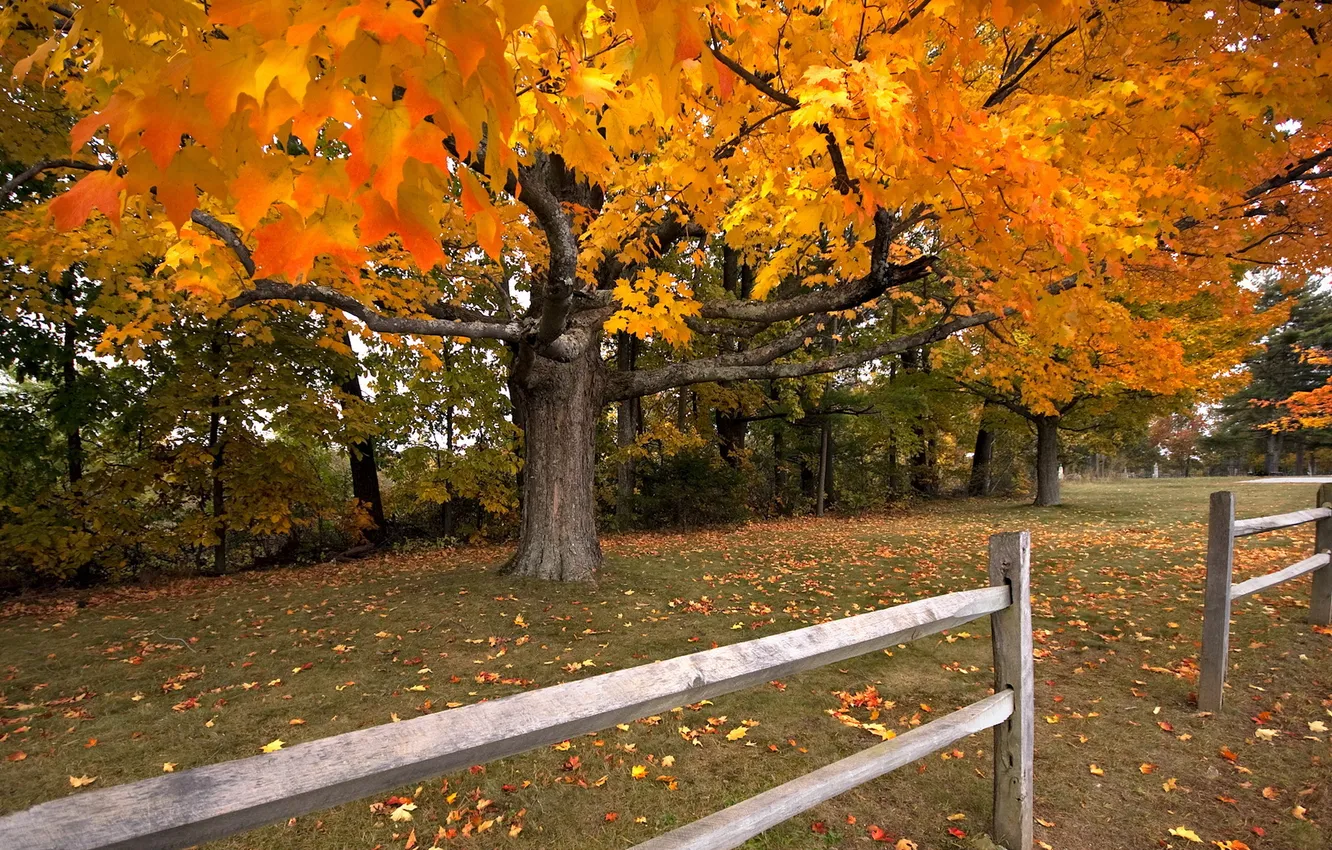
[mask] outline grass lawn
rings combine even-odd
[[[1235,488],[1242,517],[1312,506],[1315,485],[1238,485],[1220,478],[1066,485],[1066,507],[1040,510],[1002,501],[944,501],[902,514],[758,523],[730,530],[608,537],[605,576],[597,587],[556,587],[498,577],[490,569],[506,554],[499,547],[401,553],[352,564],[9,601],[0,616],[0,811],[8,812],[58,797],[256,753],[274,739],[297,743],[960,589],[985,585],[985,537],[998,530],[1032,530],[1037,689],[1036,805],[1038,841],[1061,850],[1199,846],[1168,831],[1185,826],[1210,844],[1238,840],[1257,850],[1324,850],[1332,845],[1332,747],[1332,638],[1305,626],[1309,578],[1236,603],[1227,711],[1203,717],[1192,704],[1200,629],[1207,497],[1212,489]],[[446,847],[624,848],[877,742],[877,737],[829,716],[840,697],[872,687],[887,701],[877,720],[899,731],[982,697],[991,684],[988,620],[959,630],[570,742],[397,791],[417,804],[410,821],[394,821],[364,800],[217,843],[214,847],[339,850]],[[825,804],[750,843],[760,848],[887,847],[906,837],[923,849],[980,847],[990,819],[991,735],[986,733]],[[1236,580],[1292,563],[1312,552],[1312,527],[1241,540]],[[76,790],[71,776],[97,780]]]

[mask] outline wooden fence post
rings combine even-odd
[[[989,576],[992,586],[1008,585],[1012,600],[1008,607],[991,615],[996,693],[1004,689],[1013,690],[1013,708],[1010,716],[995,727],[994,757],[995,761],[993,839],[1008,850],[1030,850],[1033,840],[1034,677],[1030,597],[1030,533],[1024,531],[992,535],[989,541]]]
[[[1332,625],[1332,563],[1320,568],[1313,573],[1313,580],[1309,619],[1310,623],[1316,625]],[[1332,552],[1332,517],[1316,521],[1315,554]],[[1316,507],[1332,507],[1332,484],[1324,483],[1319,487]]]
[[[1221,709],[1227,668],[1231,607],[1231,592],[1233,568],[1235,499],[1232,492],[1221,491],[1211,494],[1207,551],[1202,646],[1198,692],[1198,706],[1201,711],[1217,712]]]

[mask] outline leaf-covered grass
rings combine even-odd
[[[1240,840],[1254,849],[1321,850],[1332,844],[1332,749],[1321,724],[1332,725],[1332,637],[1305,626],[1308,578],[1236,604],[1227,710],[1220,716],[1199,716],[1191,700],[1199,635],[1207,494],[1232,482],[1199,479],[1066,486],[1066,507],[1042,510],[1000,501],[939,502],[907,513],[762,523],[722,531],[609,537],[604,578],[596,588],[522,583],[493,574],[502,549],[403,552],[355,564],[13,601],[0,618],[0,811],[163,773],[256,754],[273,740],[296,743],[660,659],[985,583],[985,540],[991,532],[1028,528],[1033,534],[1037,689],[1036,838],[1060,850],[1198,846],[1168,830],[1187,826],[1207,843]],[[981,619],[957,631],[643,721],[396,792],[417,805],[407,822],[365,800],[220,842],[217,847],[363,850],[429,846],[623,848],[873,744],[878,738],[829,716],[839,696],[873,687],[887,701],[876,721],[898,732],[986,695],[991,681],[988,621]],[[991,739],[987,732],[824,805],[752,842],[757,847],[889,846],[907,837],[923,848],[973,847],[990,823]],[[1313,533],[1307,528],[1242,541],[1237,578],[1270,571],[1309,554]],[[1314,486],[1236,485],[1242,517],[1311,505]],[[859,706],[849,713],[865,723],[875,719]],[[97,779],[76,790],[69,777]],[[726,734],[752,720],[743,738]]]

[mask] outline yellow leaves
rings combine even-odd
[[[176,767],[177,767],[177,763],[167,762],[162,763],[162,772],[167,773],[174,772]]]
[[[1185,827],[1169,828],[1169,834],[1176,837],[1182,838],[1188,841],[1196,843],[1203,843],[1201,838],[1193,831]]]
[[[1093,775],[1100,777],[1105,775],[1105,771],[1097,765],[1093,763],[1089,765],[1089,772]]]
[[[68,779],[70,785],[75,788],[83,787],[94,783],[98,777],[91,777],[86,774],[80,777],[69,776]]]
[[[633,281],[621,279],[616,282],[614,296],[621,308],[607,320],[604,327],[607,333],[625,331],[641,339],[658,336],[677,348],[687,345],[692,334],[684,318],[697,315],[701,307],[694,298],[691,286],[668,272],[648,269]]]
[[[390,820],[394,822],[406,822],[412,820],[412,813],[417,807],[415,803],[408,802],[397,807],[390,815]]]
[[[725,738],[729,741],[735,741],[745,737],[747,733],[747,729],[743,725],[735,728],[728,733]]]
[[[631,776],[636,780],[645,778],[647,775],[647,768],[642,765],[634,765],[631,770]]]
[[[285,742],[280,739],[276,739],[264,745],[260,748],[262,753],[272,753],[283,749]]]
[[[1171,777],[1166,780],[1162,785],[1163,791],[1170,792],[1177,789],[1177,778]]]

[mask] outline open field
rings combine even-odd
[[[95,788],[253,754],[276,738],[287,745],[624,667],[985,583],[985,540],[993,531],[1031,529],[1037,661],[1036,838],[1060,850],[1199,846],[1168,831],[1187,826],[1206,843],[1240,840],[1255,850],[1325,850],[1332,839],[1332,695],[1332,637],[1304,625],[1308,578],[1236,604],[1227,711],[1202,717],[1191,704],[1200,620],[1207,493],[1233,485],[1243,517],[1311,506],[1315,485],[1245,486],[1221,478],[1066,485],[1066,507],[1040,510],[1008,502],[944,501],[903,514],[762,523],[714,532],[609,537],[604,578],[597,587],[555,587],[500,578],[489,569],[506,554],[498,547],[402,553],[353,564],[10,601],[0,616],[0,809],[7,812],[75,792],[70,777],[96,777]],[[961,630],[683,710],[398,792],[416,803],[411,821],[394,822],[363,801],[221,842],[214,847],[361,850],[431,846],[441,828],[471,832],[436,840],[441,847],[623,848],[872,744],[878,738],[829,716],[840,697],[874,688],[887,701],[877,720],[898,731],[986,695],[990,682],[989,624],[982,619]],[[991,816],[989,733],[828,803],[752,842],[764,848],[889,847],[905,836],[924,848],[976,848]],[[1241,540],[1236,580],[1292,563],[1312,551],[1312,529]]]

